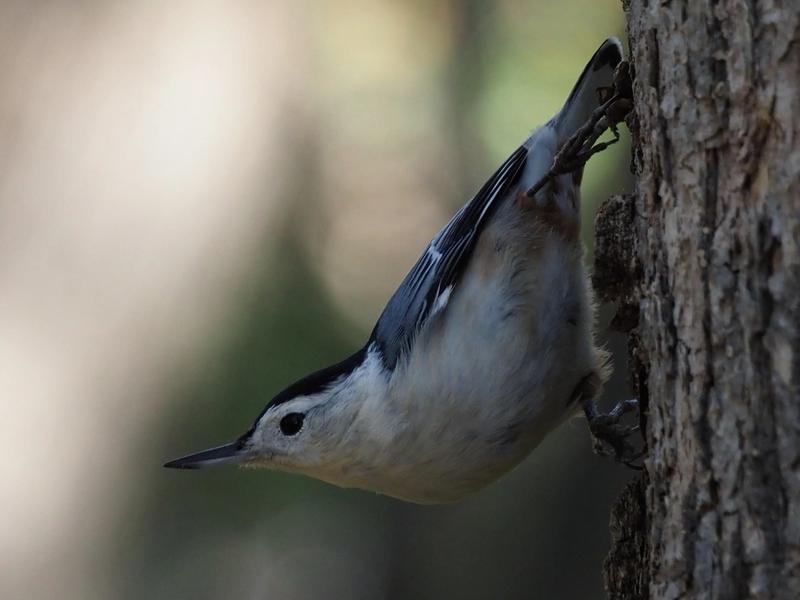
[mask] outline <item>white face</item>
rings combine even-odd
[[[376,414],[367,407],[385,397],[386,378],[376,359],[366,361],[353,375],[338,380],[327,390],[293,398],[271,408],[259,419],[254,432],[244,446],[245,464],[304,474],[340,485],[349,484],[350,473],[369,467],[375,454],[365,439],[365,433],[376,429],[365,415]]]
[[[328,417],[326,409],[326,399],[321,393],[310,396],[301,396],[280,404],[268,410],[259,420],[255,430],[246,447],[252,458],[247,461],[248,466],[265,467],[289,471],[303,471],[319,467],[333,440],[326,434],[325,424]]]

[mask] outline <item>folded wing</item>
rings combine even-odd
[[[411,348],[416,334],[428,321],[444,309],[468,262],[478,237],[499,203],[518,180],[527,157],[527,149],[521,146],[506,160],[479,191],[451,220],[435,237],[387,304],[373,331],[370,341],[377,344],[381,350],[385,366],[390,369],[394,368],[401,356]]]

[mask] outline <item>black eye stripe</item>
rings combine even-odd
[[[289,413],[282,418],[279,424],[280,429],[283,434],[287,436],[292,436],[298,433],[302,428],[304,421],[304,413]]]

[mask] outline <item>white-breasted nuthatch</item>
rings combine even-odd
[[[236,441],[169,462],[164,466],[188,469],[230,463],[264,467],[305,474],[340,486],[361,488],[420,503],[453,502],[495,480],[525,458],[549,432],[582,407],[590,421],[614,422],[628,405],[620,405],[608,415],[598,415],[593,402],[609,375],[608,356],[594,341],[594,307],[579,235],[581,166],[568,173],[556,174],[531,197],[525,193],[547,173],[559,149],[599,106],[598,90],[612,88],[615,68],[622,58],[620,41],[610,38],[596,51],[573,88],[562,110],[517,148],[470,201],[438,233],[387,304],[365,346],[344,361],[307,376],[282,391],[269,402],[250,429]]]

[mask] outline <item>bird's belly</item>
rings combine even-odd
[[[542,269],[536,260],[520,273],[518,263],[494,265],[496,269],[517,269],[483,281],[479,269],[472,272],[464,281],[442,318],[420,336],[406,366],[394,375],[389,395],[391,443],[381,448],[381,482],[372,489],[409,500],[426,503],[453,501],[486,485],[519,463],[545,436],[571,413],[570,397],[580,379],[595,368],[596,355],[590,338],[591,309],[580,255],[574,260]]]

